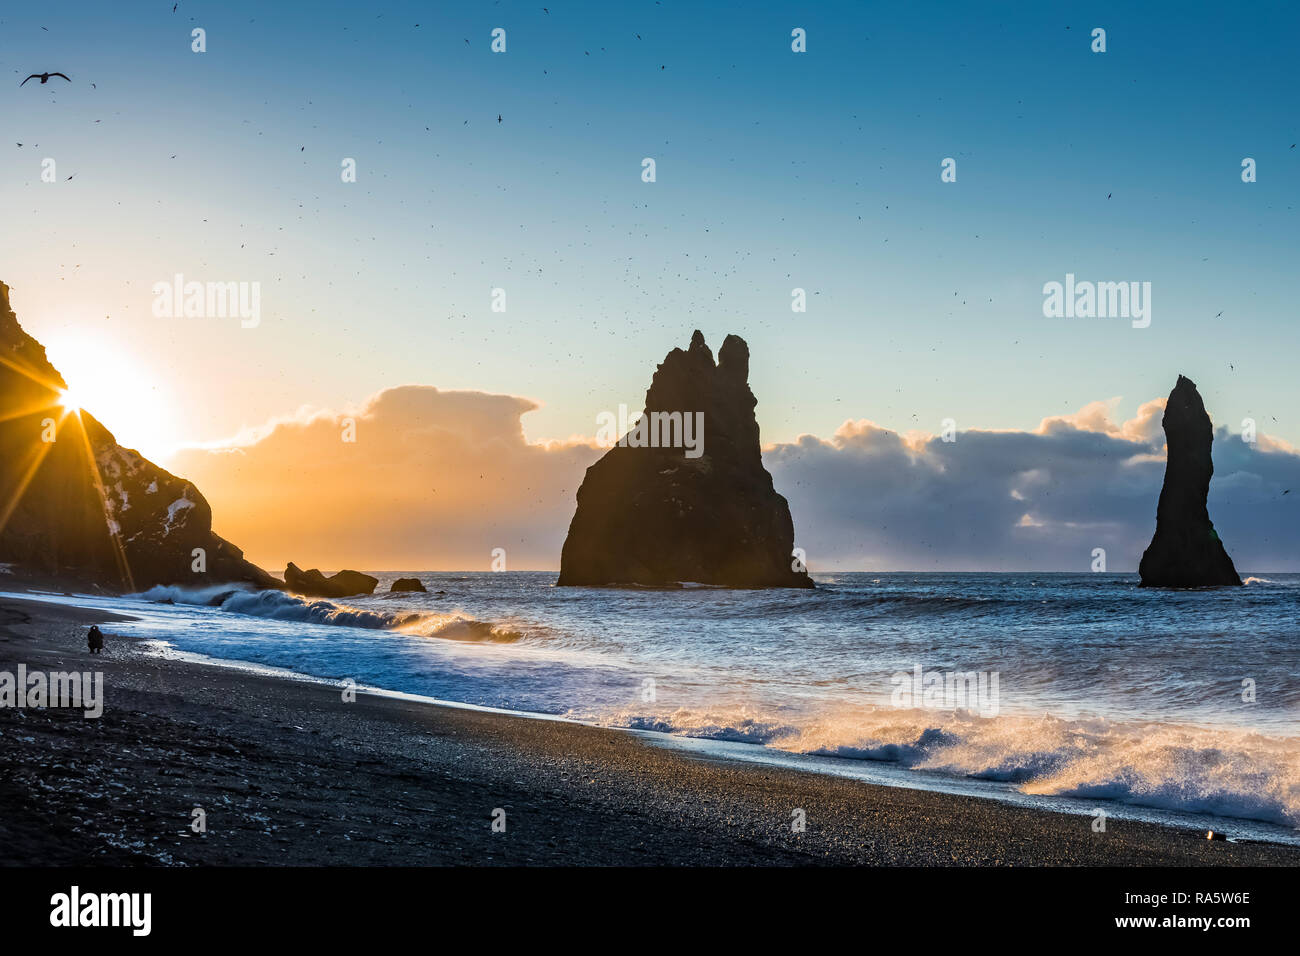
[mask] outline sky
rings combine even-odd
[[[521,442],[576,454],[604,411],[639,406],[655,364],[699,327],[715,348],[730,331],[747,339],[766,458],[802,526],[798,491],[781,486],[794,447],[850,454],[871,432],[937,434],[947,418],[960,429],[1037,434],[1045,421],[1103,403],[1119,429],[1184,373],[1196,381],[1217,426],[1237,433],[1248,416],[1273,440],[1300,447],[1295,273],[1300,166],[1295,5],[1127,4],[595,3],[181,3],[8,5],[0,23],[0,103],[12,143],[0,144],[0,263],[18,315],[91,410],[128,444],[176,469],[203,456],[185,445],[224,447],[267,434],[271,423],[370,409],[386,389],[413,386],[520,401]],[[1127,318],[1045,318],[1043,285],[1070,275],[1086,280],[1151,282],[1151,325],[1136,329]],[[261,318],[156,316],[152,287],[178,274],[195,281],[258,283]],[[862,566],[921,560],[926,554],[871,551],[864,538]],[[1008,547],[998,560],[1062,562],[1065,558]],[[219,516],[243,499],[206,490]],[[70,75],[43,85],[24,76],[53,69]],[[806,30],[807,52],[791,51],[792,29]],[[792,289],[806,290],[807,312],[792,312]],[[1242,182],[1243,158],[1255,159],[1257,181]],[[940,180],[944,159],[956,160],[956,182]],[[205,30],[206,52],[192,52],[192,29]],[[1106,52],[1091,51],[1096,27],[1106,29]],[[491,51],[496,27],[506,30],[506,52]],[[506,311],[493,312],[493,289],[505,289]],[[356,182],[341,179],[344,160],[356,160]],[[655,159],[655,182],[642,181],[644,158]]]

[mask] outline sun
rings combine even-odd
[[[109,429],[120,444],[154,459],[165,458],[182,442],[177,432],[172,406],[159,382],[157,371],[147,371],[115,341],[107,337],[83,332],[75,336],[49,335],[46,347],[51,364],[62,374],[67,386],[59,392],[56,400],[59,407],[70,414],[88,414]]]
[[[79,394],[71,388],[67,388],[59,393],[58,404],[67,411],[74,414],[79,413],[83,406],[83,402]]]

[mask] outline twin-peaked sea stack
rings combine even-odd
[[[90,413],[65,404],[66,381],[47,359],[44,347],[21,328],[10,306],[8,286],[0,281],[0,563],[21,577],[96,586],[115,591],[140,589],[155,584],[193,585],[238,582],[273,588],[280,583],[245,559],[240,550],[211,531],[211,507],[193,484],[162,469],[133,450],[122,447]]]
[[[1142,586],[1179,588],[1241,585],[1241,581],[1208,515],[1207,499],[1213,468],[1211,451],[1214,430],[1194,382],[1180,375],[1167,403],[1162,421],[1166,437],[1167,463],[1163,486],[1159,499],[1155,534],[1139,565]]]
[[[754,397],[748,385],[749,350],[743,339],[729,334],[719,351],[717,364],[700,331],[696,330],[687,350],[673,349],[658,367],[646,396],[643,418],[588,470],[577,494],[577,506],[562,552],[559,585],[630,585],[666,587],[689,582],[740,588],[813,588],[812,580],[793,557],[794,531],[787,500],[777,492],[762,462]]]

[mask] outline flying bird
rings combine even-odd
[[[38,78],[41,84],[46,84],[52,76],[58,76],[70,82],[70,78],[61,72],[50,72],[48,73],[36,74],[34,73],[30,75],[20,83],[20,87],[33,78]]]

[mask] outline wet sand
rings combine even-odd
[[[0,858],[5,865],[1001,865],[1300,865],[1300,848],[1205,840],[1204,833],[1111,818],[1104,833],[1093,833],[1091,818],[1008,806],[991,800],[888,787],[791,770],[715,759],[657,746],[632,733],[359,694],[351,704],[333,687],[146,654],[139,642],[114,636],[110,615],[30,602],[0,601],[0,670],[103,670],[105,705],[99,720],[65,709],[0,709]],[[92,657],[85,648],[85,628],[98,621],[108,636],[105,654]],[[206,814],[206,834],[190,829],[196,807]],[[793,810],[806,812],[806,831],[791,832]],[[504,810],[505,832],[493,832],[494,811]]]

